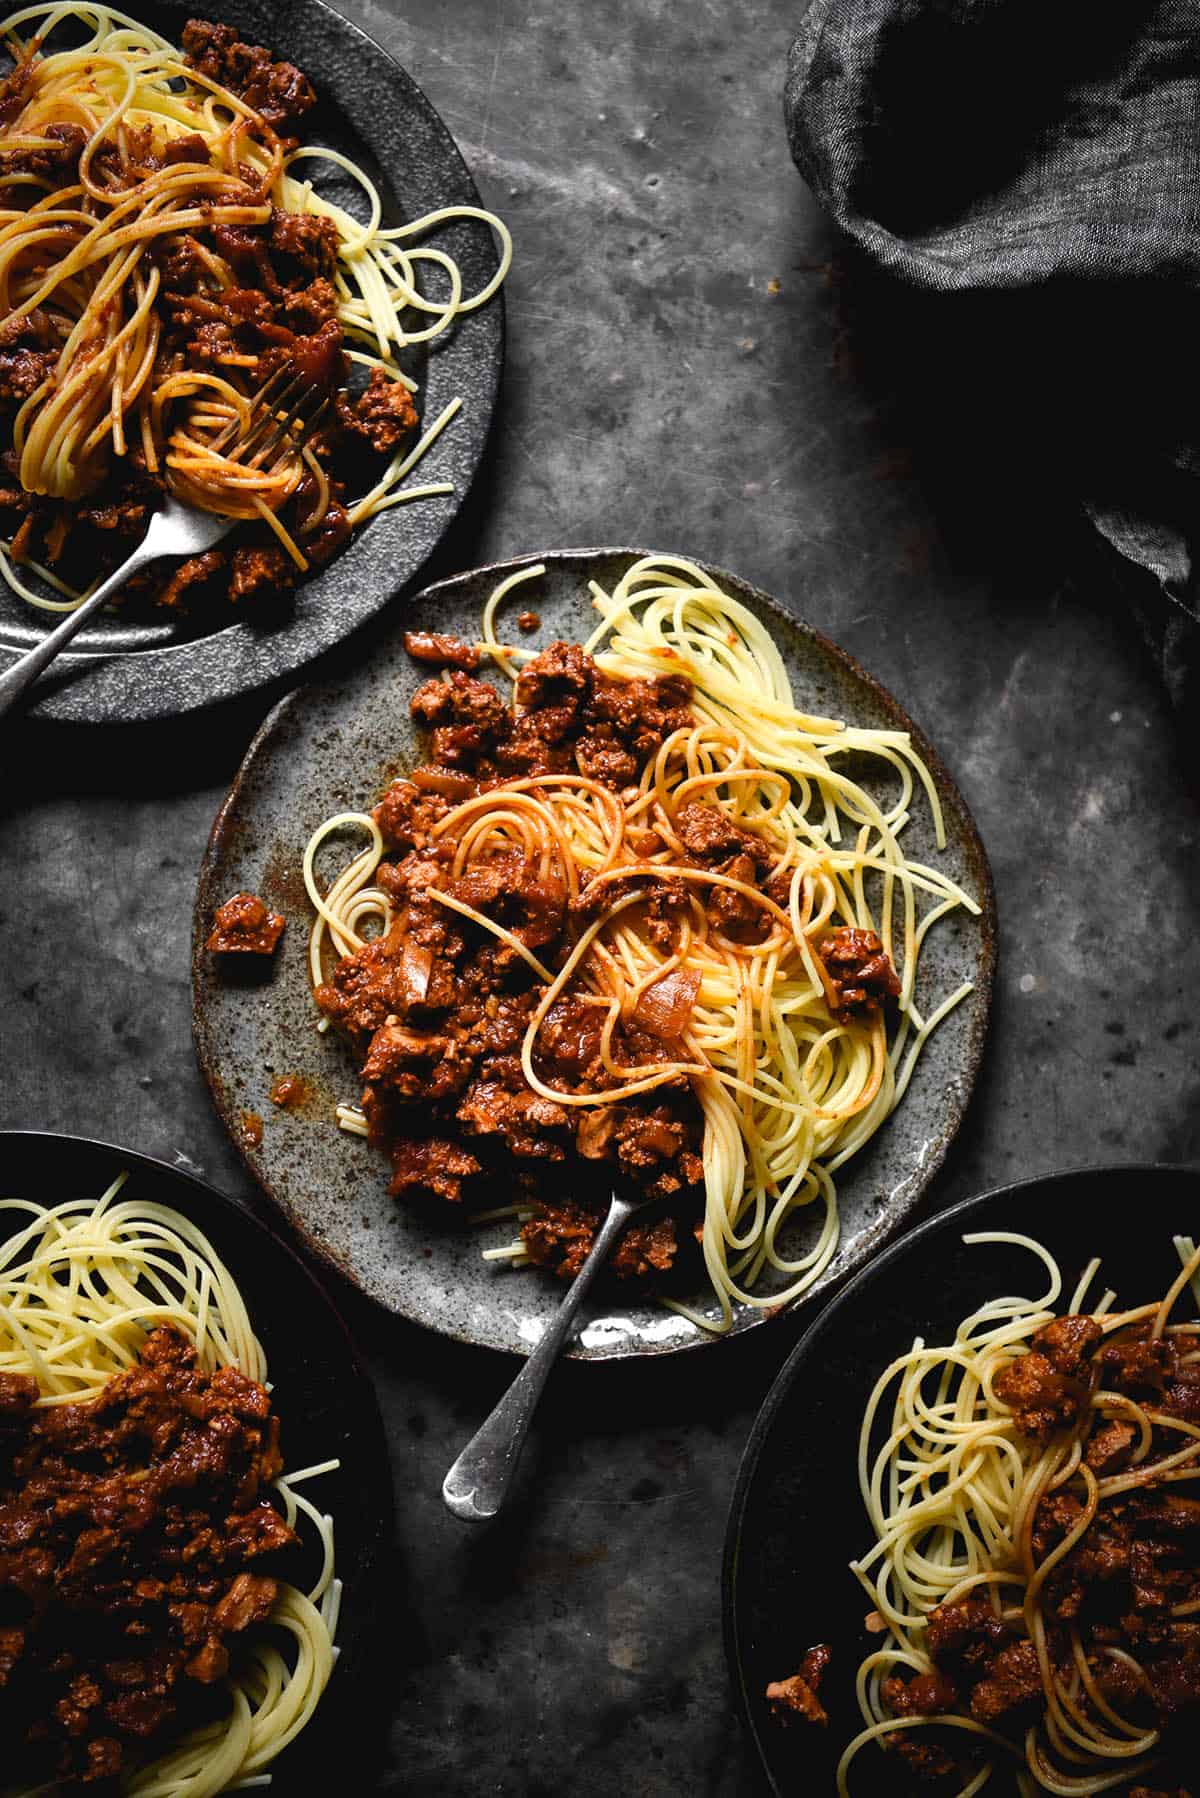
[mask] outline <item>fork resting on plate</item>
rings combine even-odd
[[[446,1474],[442,1489],[444,1502],[454,1514],[467,1521],[485,1521],[495,1516],[507,1500],[535,1409],[552,1368],[566,1342],[583,1299],[629,1221],[638,1211],[660,1205],[661,1200],[614,1192],[603,1223],[584,1262],[555,1314],[520,1372]]]
[[[43,640],[0,675],[0,718],[6,712],[137,569],[161,557],[195,555],[211,548],[242,520],[193,507],[168,494],[161,509],[151,517],[146,535],[130,555]],[[214,451],[248,469],[266,469],[294,459],[320,423],[330,397],[285,367],[272,376],[253,398],[244,428],[237,420],[210,446]]]

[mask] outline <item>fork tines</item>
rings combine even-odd
[[[276,371],[253,398],[250,424],[244,435],[236,441],[238,426],[233,422],[213,445],[214,450],[223,451],[229,461],[238,461],[249,467],[258,468],[282,446],[295,452],[315,429],[329,405],[329,396],[312,387],[301,374],[293,372],[285,365]]]

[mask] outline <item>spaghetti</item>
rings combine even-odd
[[[937,788],[904,732],[851,727],[798,709],[781,657],[761,621],[686,560],[651,556],[631,566],[610,594],[591,584],[599,625],[582,649],[558,644],[541,654],[498,640],[497,607],[541,567],[510,576],[488,600],[479,647],[412,637],[413,652],[455,667],[417,692],[413,713],[433,728],[433,767],[394,787],[374,814],[340,813],[314,832],[303,865],[315,916],[309,970],[323,1011],[365,1050],[366,1110],[339,1108],[341,1127],[392,1141],[397,1193],[427,1189],[458,1200],[498,1147],[518,1180],[519,1241],[488,1256],[577,1269],[596,1222],[537,1188],[538,1159],[561,1159],[560,1141],[664,1197],[704,1189],[699,1242],[715,1306],[666,1301],[704,1330],[728,1330],[735,1306],[772,1307],[796,1298],[823,1273],[838,1246],[836,1171],[874,1135],[903,1096],[928,1035],[971,988],[965,984],[925,1009],[916,993],[921,947],[940,918],[978,904],[938,869],[907,859],[901,841],[919,792],[944,843]],[[474,1024],[477,952],[510,989],[521,966],[525,992],[500,998],[507,1036],[497,1072]],[[354,827],[370,840],[323,892],[315,866],[324,839]],[[676,1254],[672,1234],[637,1235],[618,1272],[661,1273]],[[396,1144],[446,1132],[458,1142],[457,1173]],[[779,1240],[785,1223],[812,1207],[819,1219],[811,1246],[793,1258]],[[516,713],[467,671],[483,658],[515,679]],[[847,772],[848,758],[870,757],[897,790],[883,802]],[[454,977],[437,990],[448,941]]]
[[[98,1200],[72,1200],[48,1206],[25,1200],[0,1201],[0,1221],[11,1233],[0,1248],[0,1409],[10,1455],[19,1417],[32,1423],[32,1438],[58,1415],[48,1441],[49,1462],[23,1450],[28,1494],[40,1476],[47,1496],[73,1480],[74,1508],[86,1522],[89,1505],[105,1506],[113,1529],[85,1532],[45,1606],[81,1604],[64,1619],[75,1656],[56,1716],[87,1746],[94,1777],[109,1771],[136,1798],[205,1798],[244,1783],[267,1783],[266,1768],[311,1718],[332,1670],[341,1585],[334,1573],[334,1523],[298,1488],[337,1462],[292,1472],[274,1479],[275,1507],[263,1498],[223,1520],[224,1529],[265,1547],[293,1539],[294,1525],[312,1531],[321,1568],[311,1590],[240,1574],[223,1601],[236,1648],[225,1676],[215,1640],[182,1670],[191,1618],[221,1617],[221,1604],[201,1603],[206,1538],[198,1536],[182,1567],[188,1600],[166,1616],[167,1572],[124,1591],[140,1565],[149,1572],[158,1520],[147,1509],[129,1562],[107,1537],[122,1530],[124,1512],[153,1486],[159,1506],[170,1504],[173,1481],[187,1493],[193,1522],[208,1482],[219,1482],[219,1464],[201,1429],[194,1451],[169,1406],[176,1386],[187,1395],[181,1417],[205,1417],[205,1382],[216,1395],[212,1443],[235,1441],[240,1417],[268,1418],[245,1432],[247,1444],[262,1438],[261,1464],[277,1466],[266,1398],[267,1366],[237,1285],[200,1231],[168,1208],[123,1197],[124,1174]],[[226,1695],[217,1713],[148,1760],[140,1743],[183,1688]],[[77,1588],[99,1580],[95,1602],[118,1622],[130,1607],[145,1604],[117,1662],[88,1666],[86,1643],[97,1628]],[[5,1699],[19,1704],[24,1655],[38,1653],[41,1636],[4,1629]],[[120,1461],[140,1441],[141,1418],[161,1416],[162,1440],[127,1474]],[[90,1498],[88,1434],[94,1436],[107,1476],[104,1491]],[[274,1593],[268,1625],[244,1624],[236,1608]],[[10,1778],[22,1734],[36,1719],[27,1711],[9,1740]],[[187,1477],[172,1468],[170,1451],[201,1456]],[[6,1554],[5,1583],[22,1591],[24,1575]],[[218,1593],[229,1585],[235,1561],[214,1576]],[[11,1522],[15,1503],[6,1477],[3,1516]],[[36,1382],[33,1410],[21,1411],[22,1391]],[[126,1402],[133,1404],[128,1424],[117,1427]],[[39,1541],[28,1526],[18,1540]]]
[[[1183,1269],[1160,1302],[1120,1311],[1111,1290],[1083,1311],[1100,1264],[1091,1262],[1061,1317],[1062,1273],[1046,1249],[1029,1238],[996,1232],[964,1237],[967,1243],[1005,1242],[1027,1248],[1044,1266],[1049,1285],[1040,1298],[1000,1297],[963,1319],[951,1344],[932,1346],[919,1339],[879,1377],[865,1411],[858,1474],[875,1544],[853,1567],[872,1603],[868,1624],[883,1640],[858,1668],[858,1695],[865,1726],[843,1753],[836,1781],[845,1798],[855,1758],[872,1742],[964,1798],[988,1786],[1064,1795],[1126,1790],[1155,1768],[1157,1786],[1172,1767],[1172,1725],[1200,1705],[1200,1671],[1191,1619],[1200,1609],[1200,1506],[1182,1493],[1200,1474],[1200,1321],[1171,1321],[1174,1306],[1200,1270],[1200,1253],[1188,1239],[1175,1240]]]
[[[0,89],[0,398],[19,487],[0,494],[0,522],[12,535],[0,549],[0,573],[23,600],[59,612],[80,602],[76,581],[129,551],[164,484],[187,502],[257,526],[237,550],[192,559],[167,582],[160,597],[169,606],[225,587],[234,600],[288,588],[298,573],[329,558],[356,526],[382,510],[453,488],[402,484],[461,406],[454,399],[416,440],[415,384],[402,359],[493,297],[509,267],[512,240],[500,219],[473,206],[449,206],[401,225],[385,225],[379,190],[351,158],[290,136],[316,99],[305,75],[224,27],[190,21],[181,50],[121,12],[84,0],[14,11],[0,26],[15,67]],[[301,387],[328,394],[323,427],[306,449],[271,459],[237,451],[260,389],[282,404],[286,375],[295,372]],[[457,262],[427,236],[462,219],[482,221],[500,241],[500,267],[477,293],[467,294]],[[316,162],[361,193],[362,219],[313,189]],[[363,394],[336,393],[351,363],[370,377]],[[48,578],[57,598],[38,593],[16,570],[23,565]],[[432,272],[441,292],[425,291]]]

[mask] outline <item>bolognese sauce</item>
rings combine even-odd
[[[515,950],[427,896],[431,886],[487,913],[546,961],[563,960],[590,908],[586,873],[573,903],[561,882],[516,853],[471,866],[456,880],[449,870],[454,847],[431,830],[457,803],[506,780],[574,769],[620,792],[671,732],[691,723],[689,684],[675,675],[630,682],[606,677],[578,645],[554,643],[519,675],[515,713],[492,685],[467,672],[479,660],[473,647],[444,636],[411,632],[405,642],[414,659],[443,665],[411,698],[412,715],[429,733],[430,760],[388,788],[374,812],[389,853],[375,877],[394,907],[391,931],[340,962],[316,993],[319,1008],[352,1040],[364,1079],[363,1106],[372,1139],[391,1153],[394,1197],[432,1196],[460,1205],[507,1181],[534,1211],[521,1230],[529,1257],[571,1278],[586,1259],[602,1215],[595,1171],[626,1179],[648,1195],[676,1202],[676,1213],[628,1229],[611,1259],[619,1276],[648,1276],[669,1270],[679,1250],[681,1219],[694,1219],[703,1175],[701,1113],[684,1077],[602,1108],[567,1107],[531,1089],[522,1073],[520,1047],[543,988]],[[535,1065],[549,1087],[600,1092],[623,1084],[600,1060],[603,1013],[576,992],[555,1000],[538,1035]],[[632,1067],[675,1059],[696,997],[695,977],[668,975],[649,988],[612,1036],[616,1060]],[[646,900],[665,934],[688,897],[681,886],[659,882]],[[749,851],[725,832],[719,842],[696,839],[699,854],[724,864]]]
[[[228,1701],[221,1685],[245,1631],[269,1618],[279,1588],[269,1569],[297,1539],[267,1495],[282,1469],[278,1425],[266,1388],[229,1365],[207,1375],[182,1333],[163,1325],[147,1336],[136,1366],[110,1381],[97,1399],[34,1408],[39,1387],[24,1375],[0,1374],[0,1722],[4,1728],[7,1773],[55,1781],[55,1789],[113,1789],[122,1772],[152,1755],[179,1730],[221,1715]]]

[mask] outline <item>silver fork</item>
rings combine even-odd
[[[213,547],[240,521],[200,510],[168,495],[161,509],[152,515],[145,537],[121,565],[41,642],[22,656],[0,676],[0,717],[4,716],[27,689],[136,570],[150,562],[166,556],[188,557]],[[249,468],[260,468],[280,450],[277,460],[294,457],[316,428],[330,401],[285,365],[254,396],[247,425],[239,440],[236,422],[215,439],[212,447]]]
[[[627,1199],[614,1191],[609,1211],[588,1255],[564,1297],[561,1306],[519,1374],[445,1476],[442,1491],[445,1504],[456,1515],[468,1521],[483,1521],[494,1517],[503,1506],[514,1478],[534,1410],[584,1297],[633,1214],[661,1202],[654,1199]]]

